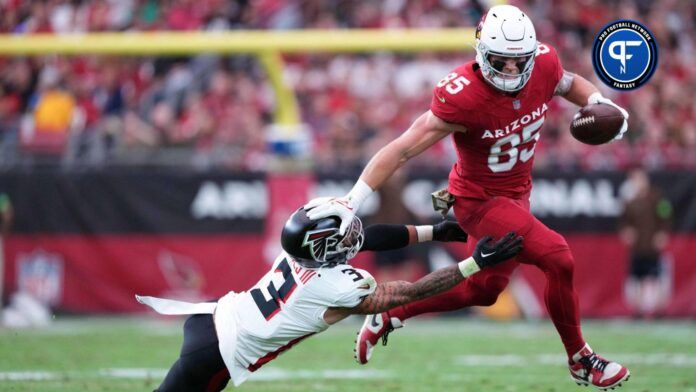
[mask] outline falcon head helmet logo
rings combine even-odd
[[[304,247],[308,247],[313,259],[317,260],[326,261],[328,255],[336,253],[336,246],[339,242],[340,237],[338,228],[330,228],[326,229],[323,229],[308,231],[305,236],[302,246]]]

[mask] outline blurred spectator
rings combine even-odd
[[[5,193],[0,192],[0,319],[2,319],[2,310],[4,306],[4,271],[5,267],[4,262],[4,237],[9,234],[13,222],[14,212],[9,196]]]
[[[9,196],[5,193],[0,193],[0,237],[8,234],[12,225],[14,212]],[[1,278],[0,282],[2,282]]]
[[[73,92],[65,88],[60,71],[54,66],[46,66],[40,76],[38,88],[34,95],[30,98],[28,108],[31,112],[31,116],[23,123],[21,131],[21,144],[29,151],[45,154],[60,156],[63,152],[71,129],[76,119],[76,104]]]
[[[224,57],[201,55],[188,58],[112,57],[77,56],[0,59],[0,166],[13,166],[22,155],[17,153],[18,130],[23,117],[62,122],[72,113],[68,149],[58,148],[67,164],[178,164],[264,170],[268,161],[263,130],[270,122],[275,103],[267,81],[254,60],[244,56]],[[536,170],[624,170],[638,164],[653,169],[692,169],[696,167],[696,109],[689,95],[696,87],[696,68],[689,66],[696,58],[696,2],[675,0],[604,2],[596,0],[520,0],[512,2],[529,12],[541,40],[557,47],[565,67],[586,77],[601,86],[592,69],[590,52],[595,33],[607,22],[620,18],[632,18],[646,24],[658,38],[661,64],[649,84],[635,91],[621,94],[604,87],[602,92],[630,111],[629,134],[625,140],[597,147],[582,145],[569,136],[568,123],[577,108],[561,100],[552,102],[536,153]],[[0,31],[15,34],[52,33],[58,34],[95,31],[350,28],[430,28],[474,26],[489,3],[481,0],[392,0],[383,2],[334,0],[272,1],[176,0],[57,0],[36,2],[0,1]],[[376,138],[402,133],[416,115],[428,107],[432,86],[457,65],[473,58],[472,50],[448,54],[306,54],[286,56],[286,79],[296,92],[303,120],[314,134],[315,163],[324,167],[346,168],[364,165]],[[413,163],[438,168],[450,167],[455,157],[448,139]],[[37,79],[54,72],[60,83],[50,89]],[[32,97],[49,97],[34,109]]]
[[[628,190],[629,196],[620,219],[620,234],[630,251],[630,273],[626,283],[626,300],[634,314],[639,317],[655,317],[667,305],[671,277],[665,270],[665,265],[662,261],[666,258],[665,250],[668,240],[667,232],[673,214],[670,202],[662,196],[660,191],[652,185],[646,172],[641,169],[630,171],[628,178]]]
[[[75,101],[72,92],[66,90],[59,85],[59,76],[50,68],[46,68],[42,76],[39,88],[38,94],[32,99],[34,112],[33,116],[35,129],[40,132],[50,132],[63,133],[67,131],[71,123],[72,117],[75,107]]]

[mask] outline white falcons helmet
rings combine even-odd
[[[491,8],[482,18],[476,30],[476,60],[481,69],[484,78],[495,87],[506,92],[515,92],[521,90],[527,83],[531,75],[536,51],[538,44],[534,27],[528,16],[515,6],[507,5],[499,5]],[[505,61],[490,60],[491,55],[516,59],[520,74],[512,74],[503,72]]]

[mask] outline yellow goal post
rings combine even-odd
[[[227,54],[246,54],[256,56],[267,74],[278,101],[273,121],[290,138],[301,121],[294,93],[284,82],[282,53],[359,53],[387,51],[404,53],[425,51],[436,52],[459,52],[472,50],[474,43],[474,28],[450,28],[445,29],[357,29],[323,30],[236,30],[220,32],[128,32],[110,33],[9,35],[0,33],[0,56],[82,55],[86,54],[111,55],[192,55],[204,53]]]

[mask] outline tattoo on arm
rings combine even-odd
[[[465,279],[456,265],[432,272],[414,283],[403,281],[396,281],[379,284],[374,292],[368,296],[357,306],[349,310],[354,314],[373,314],[382,312],[404,304],[437,294],[447,290],[453,287]]]
[[[563,75],[555,88],[554,95],[563,96],[567,94],[571,87],[575,76],[572,72],[564,71]]]

